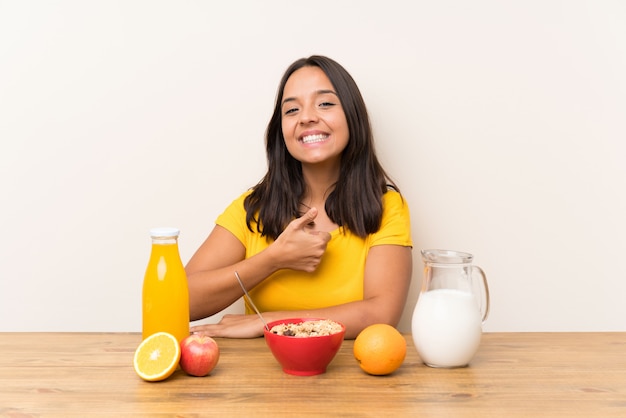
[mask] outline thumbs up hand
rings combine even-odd
[[[308,272],[313,272],[317,268],[326,249],[326,247],[331,238],[330,233],[315,229],[314,221],[319,211],[315,208],[311,208],[301,217],[293,220],[285,229],[272,245],[279,267]]]

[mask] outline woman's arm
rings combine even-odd
[[[262,314],[267,321],[291,317],[312,317],[329,318],[343,323],[346,327],[346,339],[354,339],[366,326],[377,323],[386,323],[396,326],[403,312],[411,279],[412,269],[412,259],[411,248],[397,245],[379,245],[371,248],[366,260],[364,283],[364,295],[363,300],[315,310],[268,312]],[[205,333],[209,335],[218,337],[247,338],[257,337],[263,335],[263,325],[256,315],[227,315],[217,324],[210,324],[194,327],[192,331]],[[241,279],[246,280],[240,270]],[[234,277],[230,279],[238,286]]]
[[[328,233],[311,230],[307,225],[317,217],[317,210],[313,207],[305,215],[291,222],[279,237],[263,251],[249,258],[245,258],[245,246],[230,232],[218,224],[189,261],[186,267],[190,299],[190,319],[195,320],[204,318],[214,314],[229,306],[242,296],[243,292],[233,273],[238,271],[246,289],[251,289],[277,270],[286,268],[305,271],[314,271],[318,266],[330,237]]]

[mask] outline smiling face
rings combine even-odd
[[[282,130],[286,146],[290,154],[304,165],[325,163],[338,166],[341,154],[349,142],[349,130],[346,117],[336,92],[327,76],[319,67],[306,66],[294,72],[289,78],[283,90],[283,98],[281,106],[282,118]]]

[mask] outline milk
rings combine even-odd
[[[468,364],[478,349],[482,332],[482,324],[480,310],[472,293],[454,289],[436,289],[421,293],[414,311],[412,321],[412,334],[415,345],[423,362],[431,367],[462,367]]]

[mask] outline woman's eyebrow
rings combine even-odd
[[[322,89],[315,91],[315,95],[332,94],[338,97],[337,93],[333,90],[325,89]],[[297,99],[294,97],[288,97],[283,99],[282,104],[283,105],[288,102],[294,101]]]
[[[327,94],[332,94],[336,96],[337,96],[337,93],[333,90],[321,89],[323,90],[319,90],[315,93],[318,95]]]

